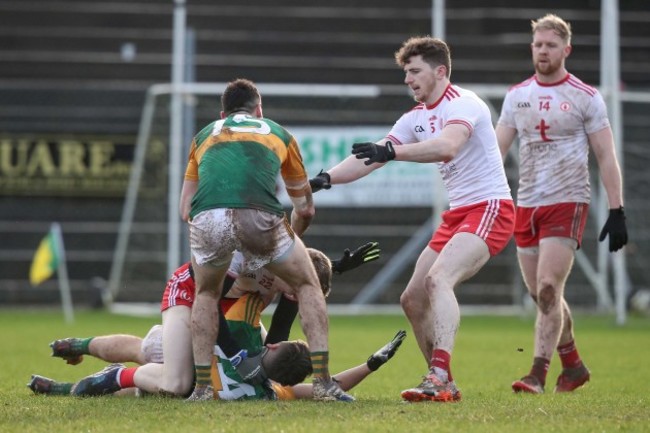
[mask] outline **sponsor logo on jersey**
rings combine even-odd
[[[530,108],[531,106],[532,105],[528,102],[520,102],[518,103],[517,104],[517,108]]]
[[[416,125],[414,129],[416,133],[421,133],[425,131],[423,127],[420,125]]]
[[[556,151],[558,147],[557,143],[551,142],[541,142],[543,143],[535,142],[529,143],[523,148],[529,153],[533,153],[537,155]]]

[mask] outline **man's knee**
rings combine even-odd
[[[427,296],[423,296],[424,292],[422,288],[419,289],[409,287],[400,295],[400,303],[403,310],[408,317],[420,315],[424,311],[429,304]]]
[[[159,390],[163,393],[167,393],[172,394],[178,396],[186,396],[190,391],[193,384],[193,379],[189,378],[174,377],[166,380],[164,386]]]
[[[538,284],[538,290],[536,298],[536,302],[540,310],[543,314],[547,314],[553,310],[558,304],[558,288],[556,284],[548,280],[542,280]]]

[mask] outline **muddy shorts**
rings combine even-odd
[[[216,266],[222,266],[230,261],[233,253],[236,249],[241,252],[245,259],[245,268],[249,270],[255,270],[282,257],[290,250],[294,243],[294,233],[286,217],[273,214],[265,211],[247,208],[220,208],[203,211],[196,215],[190,223],[190,245],[193,256],[198,265],[210,264]]]

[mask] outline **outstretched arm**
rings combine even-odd
[[[376,260],[380,257],[380,253],[381,251],[378,246],[378,242],[369,242],[354,250],[353,252],[346,248],[341,258],[337,260],[332,260],[332,269],[333,273],[340,274],[346,271],[354,269],[365,263]]]
[[[388,361],[394,355],[406,336],[406,332],[400,329],[391,341],[371,355],[365,363],[339,373],[332,377],[338,382],[344,391],[348,391],[358,384],[370,374]],[[296,399],[308,399],[312,398],[312,384],[304,383],[292,387]]]
[[[325,172],[322,170],[314,177],[309,180],[311,188],[314,193],[324,189],[330,189],[333,184],[344,184],[352,182],[366,176],[376,169],[382,167],[386,163],[366,164],[353,154]],[[383,139],[376,143],[383,146],[388,140]]]
[[[289,299],[285,296],[281,296],[277,306],[272,317],[271,324],[265,340],[263,344],[277,343],[288,340],[292,325],[298,313],[298,302]]]
[[[267,335],[264,344],[275,343],[288,340],[292,325],[298,313],[298,302],[282,296],[274,312],[268,334]],[[332,272],[339,274],[354,269],[365,263],[376,260],[380,257],[380,250],[377,242],[369,242],[352,251],[345,249],[341,258],[337,260],[332,260]]]

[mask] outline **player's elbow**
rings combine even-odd
[[[297,217],[306,222],[310,223],[313,219],[315,216],[316,211],[314,206],[312,204],[311,206],[307,206],[299,208],[294,208],[294,213]]]
[[[181,218],[183,222],[189,222],[189,211],[182,210],[181,213]]]
[[[316,212],[311,193],[310,191],[305,195],[290,197],[292,201],[293,206],[293,210],[294,216],[307,221],[311,221],[314,217]]]

